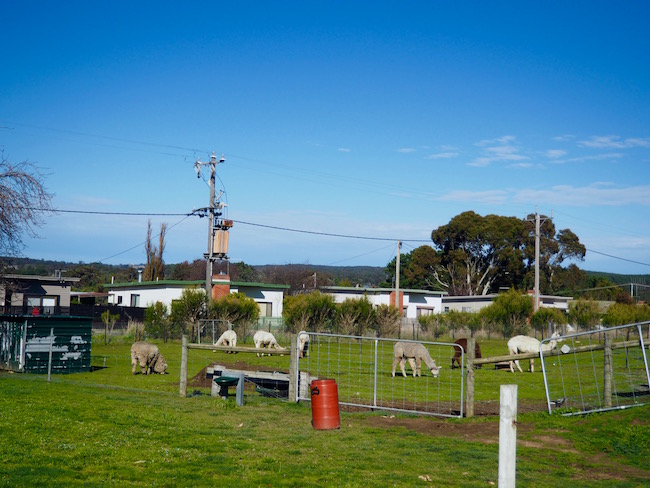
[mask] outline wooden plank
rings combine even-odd
[[[207,350],[216,351],[231,352],[254,353],[258,353],[268,355],[280,355],[289,354],[290,350],[286,348],[282,350],[262,348],[258,349],[253,347],[239,347],[217,346],[210,344],[199,344],[193,343],[187,345],[188,349]]]
[[[525,353],[514,355],[508,355],[489,357],[477,359],[474,360],[474,365],[491,364],[506,361],[510,361],[535,358],[539,358],[539,353],[535,352],[536,353]],[[571,349],[570,353],[592,352],[593,351],[604,350],[605,346],[602,344],[591,344],[593,345],[581,346]],[[619,349],[629,347],[640,347],[640,340],[633,340],[614,343],[610,344],[612,349]],[[544,357],[555,356],[561,355],[560,352],[557,348],[551,351],[547,351],[543,353]]]

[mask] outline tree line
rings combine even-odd
[[[571,302],[567,313],[559,309],[543,307],[534,312],[533,297],[512,289],[497,296],[491,304],[476,312],[451,311],[440,314],[421,315],[418,319],[420,331],[436,339],[443,337],[455,338],[457,334],[473,336],[481,331],[489,338],[495,335],[507,338],[520,334],[544,337],[556,330],[563,333],[592,330],[600,326],[612,326],[650,321],[650,305],[618,302],[602,310],[599,301],[580,299]],[[378,337],[399,337],[402,315],[394,305],[373,306],[368,297],[350,298],[337,304],[332,296],[318,291],[285,296],[283,304],[283,332],[294,333],[303,331]],[[247,331],[254,329],[259,315],[259,308],[254,300],[241,293],[232,294],[206,304],[205,295],[202,290],[189,288],[184,291],[180,299],[173,302],[170,309],[159,301],[146,309],[145,329],[148,336],[165,340],[178,339],[184,334],[197,341],[198,329],[201,319],[214,319],[231,326],[244,338]],[[575,328],[567,329],[568,324]]]

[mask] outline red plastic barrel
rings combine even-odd
[[[340,421],[338,397],[337,386],[335,380],[331,379],[324,379],[322,380],[314,380],[311,384],[312,422],[313,427],[319,430],[336,429],[340,428]]]

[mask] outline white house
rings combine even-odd
[[[405,318],[416,318],[421,315],[425,315],[443,312],[442,305],[443,296],[445,292],[423,290],[407,289],[400,289],[400,301]],[[386,305],[395,305],[395,290],[388,288],[352,287],[330,286],[321,287],[322,292],[332,295],[336,303],[341,303],[348,299],[359,299],[365,296],[373,306]]]
[[[462,296],[445,296],[442,300],[443,312],[455,311],[462,312],[477,312],[483,308],[491,305],[498,294],[488,294],[486,295]],[[556,308],[561,310],[567,312],[569,308],[569,303],[573,297],[568,297],[545,295],[540,295],[540,307],[549,308]]]
[[[172,301],[180,299],[184,289],[193,288],[205,290],[205,281],[161,280],[150,282],[113,283],[104,286],[108,291],[108,304],[145,308],[159,301],[171,308]],[[240,292],[253,299],[260,306],[260,318],[269,317],[277,318],[282,316],[282,310],[284,291],[290,289],[288,285],[236,282],[216,283],[214,287],[225,287],[230,294]]]

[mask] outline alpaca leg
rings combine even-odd
[[[534,371],[534,360],[532,359],[530,359],[530,372],[533,373]]]
[[[417,371],[418,367],[417,369],[416,363],[414,358],[408,358],[409,364],[412,370],[413,376],[414,377],[416,377]]]
[[[515,364],[520,372],[523,372],[522,368],[521,368],[519,360],[515,360]]]
[[[403,358],[399,360],[399,366],[402,371],[402,376],[406,376],[406,369],[404,369],[404,365],[406,364],[406,359]]]
[[[146,360],[146,358],[141,356],[139,358],[139,363],[141,371],[141,374],[147,374],[148,372],[148,368]]]
[[[422,362],[421,358],[417,358],[416,360],[417,374],[419,376],[421,376],[421,362]]]
[[[396,368],[398,361],[399,363],[400,358],[394,358],[394,360],[392,366],[392,377],[396,376],[395,375]]]

